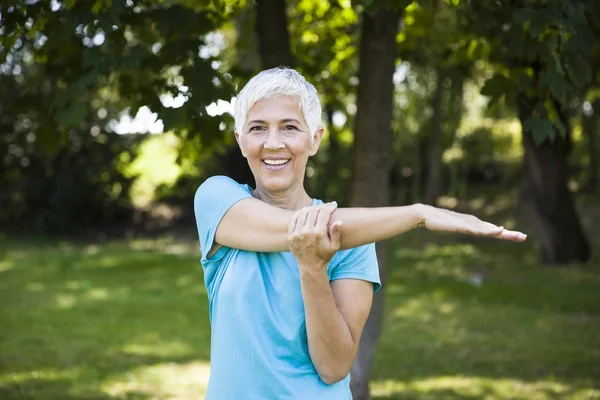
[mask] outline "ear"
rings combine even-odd
[[[324,128],[323,126],[319,126],[313,137],[313,141],[311,145],[311,149],[309,154],[310,156],[314,156],[317,152],[324,134]]]
[[[234,133],[236,141],[237,142],[243,156],[244,157],[246,158],[247,156],[246,152],[243,145],[241,141],[241,138],[237,131],[234,131]]]

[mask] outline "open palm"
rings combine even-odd
[[[519,242],[523,242],[527,236],[521,232],[508,230],[496,225],[481,220],[473,215],[459,213],[452,211],[429,206],[423,224],[426,229],[437,232],[444,233],[460,233],[478,236],[491,237],[504,240]]]

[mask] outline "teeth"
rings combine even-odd
[[[269,165],[281,165],[286,163],[290,160],[279,159],[281,160],[269,160],[265,159],[264,162],[265,163]]]

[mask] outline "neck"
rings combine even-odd
[[[313,200],[306,192],[303,185],[285,192],[271,192],[257,184],[257,188],[252,193],[254,197],[271,205],[284,209],[295,211],[308,206],[312,205]]]

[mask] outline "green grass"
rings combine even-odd
[[[519,245],[488,240],[473,240],[414,232],[391,243],[384,332],[375,362],[372,391],[376,399],[524,399],[600,399],[600,267],[597,260],[586,267],[550,268],[538,265],[531,245]],[[207,301],[196,244],[166,239],[107,243],[99,245],[6,240],[0,243],[0,400],[31,399],[203,399],[209,372],[210,332]],[[473,273],[484,272],[483,283],[479,286],[469,283]]]
[[[208,372],[210,330],[205,290],[198,258],[187,249],[179,246],[133,242],[125,244],[92,245],[88,246],[7,243],[3,245],[0,267],[0,292],[2,296],[0,321],[0,399],[106,399],[197,398],[205,389]]]

